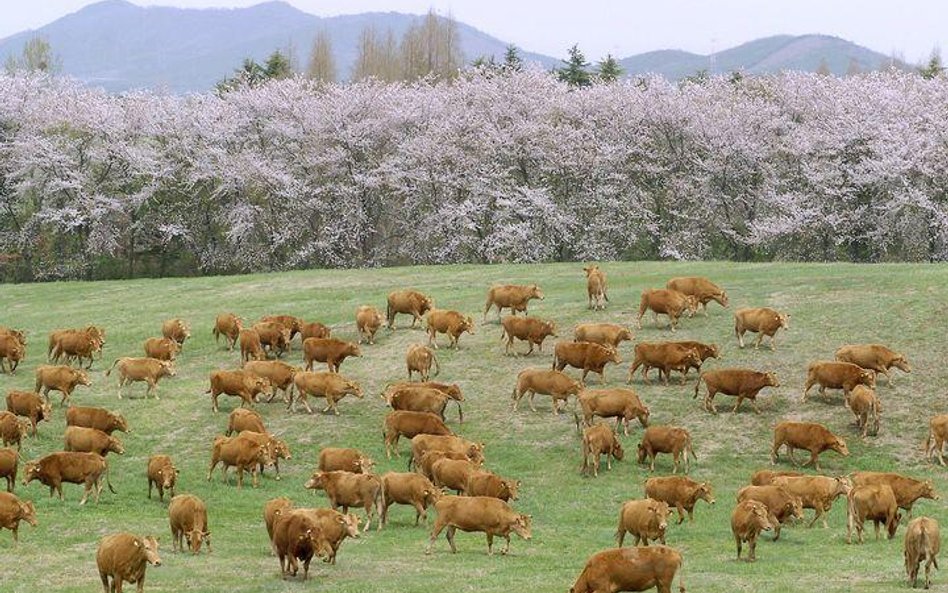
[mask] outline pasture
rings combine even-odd
[[[517,413],[509,411],[516,372],[528,366],[550,367],[553,339],[531,357],[505,357],[496,312],[482,323],[485,291],[493,283],[539,283],[547,298],[530,303],[530,314],[557,321],[560,339],[571,339],[574,324],[584,321],[633,322],[642,288],[661,287],[673,275],[705,275],[728,289],[730,310],[711,302],[707,317],[684,318],[676,334],[654,326],[648,313],[635,341],[693,339],[720,344],[723,358],[708,361],[706,368],[733,366],[776,371],[782,387],[761,392],[759,417],[746,404],[736,416],[724,410],[734,399],[718,394],[719,416],[710,416],[694,398],[694,373],[685,386],[632,384],[652,412],[652,424],[676,424],[690,429],[698,459],[691,477],[712,482],[717,505],[697,504],[694,523],[669,526],[668,544],[683,553],[685,585],[691,591],[890,591],[906,588],[901,551],[904,524],[894,540],[846,545],[845,500],[837,500],[829,517],[830,528],[792,526],[774,544],[766,533],[758,543],[756,563],[737,562],[729,522],[735,494],[755,469],[768,468],[773,423],[781,419],[820,421],[848,440],[851,456],[821,455],[824,474],[841,474],[860,469],[899,471],[917,477],[932,477],[940,493],[948,496],[946,470],[926,463],[921,452],[931,414],[948,412],[947,267],[924,265],[635,263],[602,263],[609,278],[610,306],[600,313],[587,310],[582,264],[419,267],[372,270],[307,271],[264,275],[110,282],[9,285],[0,288],[0,324],[28,330],[28,355],[14,376],[0,376],[1,389],[32,389],[34,368],[45,361],[46,335],[53,329],[97,324],[107,328],[105,356],[94,364],[93,385],[73,392],[73,404],[100,406],[125,413],[133,432],[121,437],[127,454],[109,457],[114,495],[106,490],[99,505],[78,506],[82,487],[65,484],[66,503],[51,498],[42,484],[17,485],[16,495],[36,502],[39,527],[20,526],[20,542],[14,549],[9,531],[0,531],[0,590],[17,592],[100,590],[94,551],[102,535],[121,530],[161,536],[162,567],[148,567],[145,591],[383,591],[414,592],[567,591],[591,554],[612,546],[621,502],[640,497],[647,471],[634,462],[641,426],[622,439],[627,458],[595,479],[579,476],[580,445],[571,413],[552,416],[549,397],[538,395],[536,414],[523,401]],[[375,346],[363,345],[363,357],[346,360],[340,372],[362,383],[365,399],[343,398],[339,416],[287,412],[281,403],[257,404],[271,430],[289,442],[294,459],[281,463],[281,482],[268,470],[258,489],[205,480],[212,439],[223,431],[238,399],[221,396],[221,412],[214,414],[206,391],[208,371],[238,366],[239,354],[215,345],[211,332],[215,314],[231,310],[250,322],[265,314],[291,314],[332,325],[335,337],[356,340],[353,311],[362,303],[383,307],[391,289],[413,287],[433,296],[437,306],[474,314],[478,333],[460,337],[460,351],[439,350],[442,381],[457,382],[465,392],[464,425],[458,425],[455,406],[448,406],[448,424],[462,436],[487,443],[485,467],[523,483],[514,508],[533,515],[533,541],[513,537],[510,556],[487,557],[484,534],[457,534],[459,553],[453,556],[442,533],[430,557],[423,554],[430,530],[413,526],[413,510],[393,505],[388,527],[342,543],[336,567],[315,560],[309,583],[282,581],[263,526],[262,506],[270,497],[289,496],[300,506],[326,506],[326,497],[303,489],[321,446],[357,446],[377,460],[376,472],[405,469],[409,443],[401,441],[402,458],[386,461],[380,425],[387,410],[379,395],[387,383],[405,379],[404,354],[407,345],[426,340],[423,331],[407,329],[408,317],[400,315],[395,333],[380,329]],[[831,358],[840,344],[882,342],[908,355],[913,373],[895,372],[894,386],[878,385],[883,411],[880,435],[861,441],[837,390],[825,400],[812,392],[806,405],[799,402],[809,361]],[[178,491],[199,495],[208,504],[213,553],[172,554],[165,504],[146,499],[145,461],[153,453],[171,454],[181,472]],[[117,356],[141,356],[143,339],[160,334],[161,321],[177,316],[191,322],[192,334],[177,362],[178,376],[159,383],[160,401],[144,400],[142,383],[125,390],[133,397],[117,400],[116,378],[102,375]],[[737,349],[732,312],[742,306],[769,306],[792,314],[789,331],[778,333],[778,350]],[[25,461],[62,448],[64,414],[54,393],[54,421],[40,424],[38,438],[24,441]],[[624,386],[633,346],[622,344],[623,364],[606,367],[608,385]],[[948,520],[942,501],[921,500],[914,512]],[[671,473],[670,457],[661,455],[655,475]],[[948,570],[935,575],[935,589],[948,589]],[[284,359],[301,365],[299,343]]]

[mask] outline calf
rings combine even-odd
[[[25,521],[32,527],[36,527],[38,523],[36,516],[34,505],[32,501],[23,501],[11,493],[7,492],[0,492],[0,529],[8,529],[12,531],[14,544],[18,541],[18,529],[20,520]]]
[[[880,485],[870,485],[854,486],[848,495],[847,543],[852,543],[852,532],[855,527],[859,543],[863,543],[863,526],[866,520],[872,520],[874,524],[876,540],[879,538],[879,529],[881,524],[885,524],[889,539],[893,539],[902,516],[898,511],[898,505],[892,488],[886,484]]]
[[[373,515],[377,513],[377,530],[382,528],[382,511],[384,504],[384,492],[382,482],[379,476],[372,474],[361,474],[344,471],[316,471],[305,485],[306,489],[325,490],[331,506],[335,510],[341,505],[343,513],[347,513],[350,506],[362,506],[366,514],[366,522],[362,532],[369,530]]]
[[[14,374],[19,362],[25,358],[26,354],[26,347],[16,336],[7,334],[5,335],[0,335],[0,372],[6,373],[9,365],[9,374]]]
[[[529,348],[525,355],[531,355],[536,345],[542,353],[542,345],[545,339],[550,336],[557,337],[555,322],[527,316],[519,317],[511,315],[505,317],[501,320],[502,330],[501,340],[506,340],[505,354],[509,355],[515,339],[527,341]],[[513,354],[517,354],[515,349]]]
[[[667,518],[672,514],[667,502],[647,498],[643,500],[631,500],[624,502],[620,510],[616,535],[617,546],[622,548],[626,532],[635,537],[634,545],[638,546],[641,542],[645,546],[649,546],[649,540],[660,541],[664,546],[667,527]]]
[[[50,498],[55,491],[59,494],[60,500],[64,500],[62,489],[62,483],[84,484],[85,490],[79,505],[84,505],[90,493],[94,494],[96,504],[102,489],[100,481],[105,474],[107,484],[111,492],[115,493],[108,477],[108,466],[105,458],[95,453],[87,452],[56,452],[34,461],[29,462],[25,465],[23,485],[28,485],[31,481],[37,480],[50,488]]]
[[[643,464],[648,458],[650,471],[655,471],[655,458],[658,453],[669,453],[673,455],[674,465],[673,473],[677,473],[682,456],[685,466],[685,473],[690,472],[690,463],[689,454],[697,461],[692,445],[692,440],[689,432],[684,428],[672,426],[651,426],[646,429],[641,442],[638,447],[638,463]]]
[[[646,497],[667,503],[675,508],[678,514],[678,525],[684,521],[684,514],[687,510],[689,521],[693,521],[693,512],[697,500],[703,500],[709,504],[714,505],[715,501],[710,483],[696,481],[684,476],[649,477],[644,484],[644,492]]]
[[[124,448],[120,440],[106,433],[93,428],[71,426],[66,428],[64,436],[64,451],[93,452],[105,457],[110,451],[120,455],[124,454]]]
[[[153,337],[147,339],[142,346],[146,357],[166,361],[174,361],[180,349],[180,345],[174,340],[167,338],[161,338]]]
[[[871,429],[873,435],[877,435],[879,431],[882,406],[875,392],[870,388],[861,384],[855,386],[850,396],[849,407],[855,417],[855,421],[858,428],[862,429],[862,437],[864,440]]]
[[[413,290],[399,290],[389,294],[387,298],[387,309],[386,316],[389,329],[395,330],[395,316],[398,314],[410,314],[413,318],[411,327],[414,328],[417,322],[421,320],[424,314],[433,308],[434,302],[432,298],[420,292]]]
[[[395,410],[419,412],[428,412],[436,415],[442,420],[446,420],[445,411],[448,401],[456,401],[459,413],[459,422],[463,424],[463,410],[461,404],[464,395],[452,396],[439,389],[430,387],[408,386],[386,394],[386,402]]]
[[[504,501],[517,500],[518,496],[518,492],[521,485],[520,480],[506,479],[487,471],[476,470],[469,477],[463,492],[466,496],[486,496],[500,499]]]
[[[303,580],[307,580],[309,568],[313,556],[330,557],[332,552],[330,544],[323,535],[315,519],[307,509],[294,509],[289,511],[279,519],[274,528],[273,547],[280,561],[282,576],[295,576],[298,572],[298,560],[303,560],[304,571]]]
[[[772,484],[785,489],[791,494],[800,498],[803,508],[813,509],[815,513],[808,526],[812,527],[818,519],[822,518],[823,528],[828,527],[825,515],[831,508],[834,500],[841,495],[848,495],[852,485],[848,478],[840,477],[814,476],[778,476],[773,478]]]
[[[212,331],[215,338],[215,342],[219,344],[219,338],[223,335],[227,341],[229,350],[233,350],[237,342],[240,333],[242,329],[242,319],[231,313],[224,313],[218,315],[215,321],[215,325]]]
[[[765,335],[770,337],[770,347],[772,351],[776,348],[775,334],[781,328],[789,329],[789,323],[790,315],[767,308],[742,308],[735,311],[735,333],[739,340],[740,347],[744,348],[743,336],[747,332],[757,332],[758,336],[754,346],[758,350],[762,340]]]
[[[802,422],[779,422],[774,429],[774,439],[771,454],[771,463],[775,465],[778,455],[778,450],[785,445],[790,459],[793,464],[798,465],[793,455],[794,449],[801,449],[808,450],[811,455],[810,461],[804,462],[803,466],[813,464],[815,469],[819,471],[819,454],[827,450],[832,450],[845,457],[850,454],[844,440],[830,432],[826,427],[818,423]]]
[[[246,370],[240,369],[236,370],[216,370],[211,372],[209,376],[210,388],[204,392],[211,394],[213,412],[219,412],[218,399],[220,393],[241,398],[241,408],[245,405],[252,408],[258,394],[266,394],[272,392],[272,388],[268,380]]]
[[[173,377],[177,374],[171,361],[158,360],[151,358],[135,358],[123,357],[115,360],[111,368],[104,373],[109,376],[110,372],[117,367],[119,376],[119,384],[118,397],[122,400],[122,388],[127,384],[134,382],[145,382],[149,385],[146,390],[145,397],[152,393],[155,389],[159,380],[164,377]],[[159,399],[156,392],[155,399]]]
[[[15,483],[17,475],[19,455],[18,451],[11,448],[0,449],[0,477],[5,478],[8,492],[13,492],[15,487]]]
[[[169,491],[171,497],[175,497],[175,491],[176,481],[180,471],[174,466],[170,457],[166,455],[152,455],[148,461],[146,473],[148,481],[148,498],[151,499],[152,491],[152,487],[155,486],[158,492],[160,501],[163,502],[163,496],[166,489]]]
[[[533,299],[543,300],[544,296],[539,287],[535,285],[502,285],[492,286],[488,291],[485,308],[484,317],[485,322],[491,308],[497,306],[499,318],[504,308],[510,308],[512,316],[521,311],[526,314],[529,301]]]
[[[717,410],[712,402],[718,392],[728,395],[737,396],[737,401],[731,413],[736,413],[744,399],[749,399],[756,414],[761,414],[756,402],[757,394],[765,387],[779,387],[780,384],[775,373],[771,372],[760,372],[748,369],[719,369],[703,373],[699,376],[699,380],[696,384],[693,398],[697,398],[701,382],[704,381],[708,391],[704,401],[705,410],[717,415]]]
[[[254,329],[241,329],[239,332],[239,340],[242,363],[252,360],[261,361],[265,360],[267,356],[262,343],[260,334]]]
[[[427,477],[413,472],[405,473],[387,472],[381,476],[384,493],[381,516],[382,525],[388,524],[388,509],[393,503],[413,506],[416,512],[415,526],[423,518],[427,523],[427,507],[432,505],[441,497],[442,493]]]
[[[207,481],[211,480],[212,472],[218,463],[222,463],[222,476],[224,483],[228,483],[227,468],[234,465],[237,470],[237,487],[241,489],[244,471],[250,471],[252,480],[252,486],[256,488],[258,484],[258,466],[272,463],[272,453],[269,446],[247,437],[243,433],[234,437],[217,436],[213,443],[211,460],[207,474]]]
[[[889,371],[893,366],[907,373],[911,372],[911,367],[907,359],[904,355],[879,344],[860,344],[856,345],[846,345],[838,349],[835,353],[835,360],[855,364],[865,369],[884,374],[887,379],[887,383],[891,384],[892,378]]]
[[[842,389],[844,393],[844,397],[847,407],[849,403],[850,392],[859,384],[865,385],[871,389],[875,387],[875,375],[874,371],[864,369],[854,364],[843,362],[820,361],[811,363],[808,367],[808,372],[801,401],[806,402],[808,391],[815,384],[819,384],[819,394],[824,397],[827,388]]]
[[[574,330],[574,340],[579,341],[591,342],[606,346],[610,346],[617,349],[623,341],[630,341],[634,339],[632,331],[625,327],[620,325],[609,323],[585,323],[576,326]]]
[[[301,336],[301,340],[304,341],[309,338],[327,338],[331,337],[331,328],[319,322],[310,322],[302,325],[300,334]]]
[[[109,411],[101,408],[72,406],[66,411],[66,422],[67,426],[79,426],[97,429],[109,434],[117,430],[127,434],[129,431],[128,422],[122,414]]]
[[[657,327],[657,314],[667,315],[669,319],[670,329],[674,332],[682,315],[686,314],[692,318],[697,309],[698,303],[696,298],[674,290],[662,289],[645,289],[641,295],[637,325],[641,330],[642,324],[641,320],[647,310],[651,310],[653,314],[653,321]]]
[[[897,473],[883,472],[859,471],[851,473],[854,486],[886,484],[892,488],[899,507],[905,509],[911,518],[913,503],[922,498],[933,500],[940,500],[931,479],[923,480],[914,479]]]
[[[65,366],[56,366],[42,365],[37,367],[35,373],[36,379],[34,391],[41,392],[48,403],[50,391],[58,391],[63,394],[61,405],[65,404],[69,399],[74,389],[80,385],[88,386],[92,384],[86,371]]]
[[[329,372],[338,372],[339,368],[346,358],[351,356],[358,357],[362,356],[361,350],[358,344],[332,338],[307,338],[303,343],[304,359],[307,371],[312,371],[314,362],[326,362]]]
[[[312,415],[313,411],[307,400],[307,396],[322,397],[327,400],[327,406],[322,410],[323,414],[331,410],[335,415],[339,415],[337,404],[345,395],[350,394],[360,399],[363,397],[363,392],[358,383],[349,380],[335,372],[298,372],[294,377],[294,383],[297,393],[296,400],[290,402],[287,409],[292,409],[292,404],[296,401],[301,401],[308,412]]]
[[[670,547],[659,545],[648,547],[638,547],[611,549],[596,553],[588,559],[581,573],[574,584],[570,589],[570,593],[595,593],[625,591],[641,591],[656,587],[659,593],[669,593],[677,571],[682,567],[682,555]],[[679,589],[685,591],[683,573],[679,577]]]
[[[670,373],[674,370],[682,373],[681,384],[685,384],[685,373],[692,367],[701,368],[701,359],[697,349],[672,342],[650,343],[643,342],[636,345],[634,349],[634,359],[630,367],[627,383],[631,383],[635,372],[642,366],[642,376],[645,383],[649,384],[648,373],[653,367],[659,369],[660,378],[666,386],[670,378]]]
[[[356,324],[359,335],[359,345],[364,339],[370,344],[374,344],[374,338],[376,333],[384,322],[384,318],[381,312],[375,307],[363,305],[359,307],[356,312]]]
[[[258,334],[261,346],[267,351],[277,357],[281,357],[289,348],[291,332],[289,328],[276,321],[262,321],[253,325],[252,329]]]
[[[121,593],[123,581],[137,585],[139,593],[143,590],[146,569],[147,565],[161,566],[161,561],[158,551],[159,544],[156,538],[151,536],[140,537],[129,533],[122,532],[103,537],[96,552],[96,563],[105,593]]]
[[[353,473],[371,473],[375,463],[367,456],[358,449],[350,448],[346,448],[324,447],[320,452],[318,459],[318,466],[319,470],[324,472],[335,471],[345,471]]]
[[[600,381],[604,382],[604,366],[611,362],[617,364],[621,362],[618,352],[615,348],[588,342],[561,341],[556,344],[554,351],[554,358],[552,368],[557,371],[562,371],[567,365],[582,370],[581,381],[585,381],[587,374],[591,371],[600,374]]]
[[[802,500],[799,496],[791,494],[786,488],[772,485],[763,485],[761,486],[746,486],[738,491],[737,501],[752,500],[758,501],[767,507],[769,514],[768,518],[774,529],[774,541],[779,540],[781,525],[792,520],[803,519]]]
[[[587,283],[588,309],[597,310],[604,310],[605,304],[609,300],[606,291],[606,274],[596,265],[590,265],[583,268],[587,279]]]
[[[670,279],[666,284],[667,289],[674,290],[695,297],[700,304],[706,317],[707,315],[707,304],[713,300],[718,303],[723,307],[728,307],[728,297],[726,291],[705,277],[680,277]]]
[[[444,458],[434,462],[431,466],[432,482],[439,488],[451,490],[455,490],[457,494],[461,494],[466,487],[469,478],[479,468],[476,464],[467,459],[456,460],[454,459]]]
[[[584,390],[579,393],[578,398],[585,424],[591,425],[594,416],[605,418],[616,418],[616,430],[622,423],[624,430],[624,435],[629,436],[629,424],[633,419],[637,419],[643,427],[647,427],[650,413],[648,406],[644,405],[635,392],[631,389],[614,388],[612,389]]]
[[[37,423],[44,420],[50,420],[52,416],[52,411],[51,404],[45,401],[38,393],[34,392],[19,391],[13,390],[8,393],[6,398],[7,410],[12,413],[24,417],[29,418],[32,428],[32,433],[34,437],[37,435]]]
[[[405,436],[410,439],[419,434],[452,435],[453,433],[438,416],[429,412],[421,412],[397,410],[391,412],[386,416],[383,424],[384,438],[387,458],[391,458],[392,451],[399,457],[398,442],[401,436]]]
[[[227,436],[244,431],[251,431],[259,433],[268,433],[261,415],[257,411],[241,408],[236,408],[229,414],[228,421],[228,426],[224,436]]]
[[[929,434],[925,443],[926,458],[930,461],[937,451],[940,465],[944,466],[945,464],[943,453],[945,441],[948,440],[948,414],[935,415],[930,420],[930,429]]]
[[[413,372],[417,372],[420,376],[422,382],[427,382],[432,365],[433,364],[435,368],[434,376],[437,376],[441,370],[436,356],[434,350],[425,345],[419,344],[411,344],[406,351],[406,365],[408,373],[408,378],[411,382]]]
[[[184,551],[184,544],[186,540],[188,549],[194,554],[198,554],[203,543],[207,544],[208,553],[212,551],[206,504],[199,498],[188,493],[171,497],[168,510],[170,527],[172,536],[173,551]]]
[[[426,318],[426,328],[429,338],[428,344],[437,349],[437,333],[443,333],[449,336],[449,347],[459,349],[458,341],[461,334],[466,332],[474,336],[475,332],[473,319],[456,311],[439,309],[431,309]]]
[[[586,475],[591,467],[594,476],[598,476],[601,455],[606,455],[607,468],[611,470],[611,461],[613,457],[618,461],[623,460],[624,452],[622,446],[612,429],[604,424],[594,424],[583,431],[582,444],[583,462],[581,468],[581,474]]]
[[[299,368],[278,360],[269,360],[263,361],[256,360],[244,362],[242,368],[247,371],[267,380],[271,387],[271,393],[267,401],[268,403],[273,400],[278,389],[282,391],[285,403],[289,403],[291,398],[291,393],[293,385],[293,380],[297,372],[302,372]]]
[[[931,585],[931,567],[938,568],[937,557],[940,551],[940,534],[938,522],[930,517],[920,517],[910,521],[907,527],[904,544],[904,551],[905,569],[912,587],[918,587],[918,573],[921,562],[925,562],[925,579],[924,588],[929,589]]]
[[[457,552],[453,536],[458,529],[465,532],[484,532],[487,536],[488,554],[493,555],[492,546],[494,536],[503,536],[507,543],[501,553],[507,555],[510,545],[510,533],[514,532],[525,540],[531,540],[531,516],[517,513],[501,500],[489,497],[470,497],[444,496],[434,504],[437,515],[425,553],[430,555],[433,544],[443,529],[447,528],[446,535],[453,554]]]
[[[17,451],[21,450],[21,446],[22,440],[30,433],[30,425],[28,421],[20,419],[13,413],[5,411],[0,411],[0,439],[3,445],[16,444]]]
[[[531,410],[535,412],[534,397],[536,393],[550,395],[553,399],[552,410],[554,414],[559,414],[559,401],[566,403],[570,395],[577,396],[584,387],[583,383],[576,381],[561,371],[535,368],[528,368],[521,371],[517,377],[517,381],[512,393],[513,404],[512,409],[516,411],[520,400],[524,394],[529,394],[529,402]]]
[[[744,500],[736,505],[731,517],[731,528],[735,539],[737,551],[737,560],[741,559],[743,541],[748,543],[749,551],[747,561],[752,562],[756,561],[756,539],[762,531],[769,531],[774,529],[769,517],[769,511],[763,503],[753,500]]]

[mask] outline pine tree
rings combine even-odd
[[[290,60],[284,53],[279,50],[275,50],[267,59],[264,65],[265,75],[267,79],[277,80],[291,77],[293,73]]]
[[[590,85],[592,81],[588,68],[590,64],[585,61],[585,57],[577,45],[573,45],[569,50],[569,59],[560,61],[564,62],[564,66],[555,70],[558,79],[562,82],[566,82],[569,86],[578,87],[585,87]]]
[[[931,56],[927,64],[919,68],[919,72],[922,77],[929,80],[937,77],[944,72],[945,68],[944,68],[940,54],[940,50],[937,48],[932,51]]]
[[[51,45],[44,39],[37,36],[28,40],[24,45],[20,59],[11,54],[6,60],[5,67],[9,74],[19,70],[30,72],[57,73],[61,68],[61,60],[59,56],[53,53]]]
[[[515,45],[511,44],[507,46],[504,57],[503,68],[508,71],[518,72],[522,70],[523,62],[519,54],[519,50]]]
[[[335,82],[337,79],[337,72],[335,62],[332,51],[331,39],[326,32],[321,30],[316,35],[310,55],[309,62],[307,68],[307,77],[316,80],[327,82]]]
[[[599,80],[606,83],[614,82],[624,74],[624,70],[616,59],[609,53],[604,60],[600,61],[597,66]]]

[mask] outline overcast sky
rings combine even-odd
[[[313,14],[325,16],[373,11],[426,12],[430,7],[527,50],[562,57],[570,45],[577,43],[591,61],[609,53],[622,57],[651,50],[674,48],[706,54],[764,36],[779,34],[821,33],[839,36],[885,54],[899,53],[910,62],[926,60],[934,47],[946,47],[948,36],[948,0],[588,0],[582,1],[536,0],[289,0],[290,4]],[[27,29],[34,29],[93,2],[89,0],[0,0],[0,38]],[[258,4],[259,0],[134,0],[134,4],[188,7],[234,7]]]

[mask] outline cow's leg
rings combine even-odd
[[[106,573],[100,572],[100,577],[103,587],[104,593],[110,593],[109,577]]]
[[[445,526],[440,516],[438,516],[432,529],[428,544],[425,550],[425,555],[430,555],[432,547],[434,542],[437,538],[441,531]]]
[[[754,345],[755,350],[759,348],[761,344],[764,334],[763,332],[758,332],[757,338],[756,339]]]
[[[751,399],[750,400],[751,404],[754,410],[755,414],[761,414],[761,412],[756,401],[756,397]]]
[[[751,537],[748,542],[749,551],[748,556],[748,561],[752,562],[756,562],[756,537]]]
[[[507,555],[509,551],[511,539],[509,533],[508,533],[504,535],[505,541],[505,546],[503,550],[501,552],[502,555]]]
[[[737,559],[739,560],[741,559],[742,547],[742,543],[741,538],[740,536],[735,534],[735,538],[737,555]]]
[[[743,394],[739,394],[737,398],[737,401],[733,409],[732,408],[732,413],[736,413],[739,409],[740,406],[744,399],[744,395]]]
[[[534,404],[534,397],[535,393],[532,389],[529,392],[529,404],[532,411],[535,412],[537,411]]]
[[[788,443],[786,445],[787,449],[787,453],[792,465],[796,466],[799,464],[798,463],[795,458],[794,453],[795,448],[793,447]]]
[[[717,392],[708,390],[709,391],[704,401],[706,410],[711,413],[716,415],[718,413],[714,405],[713,400]]]

